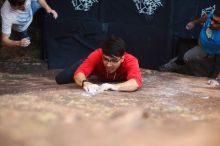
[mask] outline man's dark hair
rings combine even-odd
[[[126,44],[123,39],[122,39],[119,37],[114,36],[110,36],[107,40],[106,39],[102,45],[103,54],[109,56],[114,57],[114,56],[118,57],[122,57],[124,54],[126,46]]]
[[[16,6],[23,6],[21,5],[25,4],[26,0],[8,0],[11,5]]]
[[[214,15],[220,17],[220,9],[216,9],[214,12]]]

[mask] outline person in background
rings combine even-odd
[[[200,32],[199,40],[197,45],[186,52],[184,54],[174,58],[170,61],[164,65],[159,68],[160,71],[172,71],[176,70],[182,66],[180,65],[182,65],[188,62],[199,60],[206,58],[209,55],[219,55],[220,53],[220,11],[219,9],[212,12],[201,17],[195,20],[191,21],[186,25],[186,29],[190,30],[190,29],[194,28],[197,24],[203,24],[203,26]],[[208,84],[215,87],[220,85],[220,66],[216,67],[218,74],[216,78],[208,81]]]
[[[124,41],[119,37],[112,36],[103,42],[102,48],[98,48],[89,55],[77,68],[75,67],[72,68],[72,78],[78,86],[82,88],[87,92],[91,93],[95,93],[101,90],[128,91],[134,91],[138,89],[142,86],[142,78],[139,66],[138,59],[133,56],[125,51],[126,45]],[[56,76],[56,80],[58,84],[62,84],[72,82],[67,80],[63,77],[66,75],[66,78],[70,79],[69,75],[64,71]],[[99,80],[104,83],[100,85],[92,82],[88,79],[92,75],[97,76]]]
[[[33,19],[33,16],[38,9],[42,7],[46,10],[46,12],[50,14],[51,13],[56,20],[58,16],[57,12],[50,7],[45,0],[6,0],[2,6],[1,8],[2,28],[2,43],[4,46],[11,47],[26,47],[31,44],[30,39],[30,38],[27,33],[27,30]],[[12,32],[15,33],[15,34],[18,39],[19,40],[12,40],[10,37]]]

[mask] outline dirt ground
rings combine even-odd
[[[3,146],[147,146],[220,146],[220,87],[216,88],[209,87],[206,83],[208,78],[187,76],[173,73],[167,73],[148,70],[143,70],[143,88],[135,92],[122,92],[106,91],[93,96],[85,96],[83,90],[79,88],[74,84],[62,85],[57,85],[53,79],[58,70],[47,70],[47,65],[41,61],[29,62],[22,62],[14,63],[9,61],[0,63],[0,145]]]

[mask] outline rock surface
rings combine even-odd
[[[148,70],[142,70],[143,76],[143,88],[135,92],[122,92],[106,91],[95,96],[83,96],[84,91],[73,84],[63,85],[57,85],[54,80],[54,75],[58,72],[53,70],[47,70],[47,65],[41,62],[25,63],[0,62],[0,145],[5,146],[107,146],[187,146],[219,146],[220,142],[219,136],[220,132],[220,87],[212,88],[207,85],[208,78],[187,76],[173,73],[167,73]]]

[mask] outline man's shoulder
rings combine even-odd
[[[12,15],[11,8],[9,2],[6,0],[3,4],[1,8],[1,16],[5,18],[10,18],[10,15]]]
[[[102,49],[100,48],[98,48],[94,50],[90,55],[92,54],[93,56],[96,55],[94,56],[99,56],[103,54]]]
[[[90,53],[86,60],[88,61],[86,62],[96,62],[100,60],[102,56],[103,52],[102,54],[102,49],[101,48],[97,48],[97,49]]]
[[[102,48],[97,48],[95,51],[98,53],[102,53]]]
[[[139,62],[137,58],[131,54],[127,53],[125,53],[124,58],[123,66],[125,66],[129,67],[135,64],[135,65],[140,63],[137,62]]]
[[[1,13],[5,12],[5,11],[9,10],[10,6],[9,2],[7,0],[2,4],[1,9]]]
[[[4,9],[10,9],[11,8],[10,4],[8,0],[4,0],[6,1],[2,4],[1,9],[1,10]]]
[[[126,52],[124,56],[124,59],[127,60],[137,60],[137,58],[133,55],[129,53]]]

